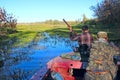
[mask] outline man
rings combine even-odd
[[[85,76],[85,80],[114,80],[114,79],[116,75],[117,70],[117,66],[115,65],[113,61],[113,57],[115,54],[119,54],[119,50],[118,50],[113,46],[108,43],[108,37],[106,32],[102,31],[99,31],[97,35],[98,39],[96,42],[95,40],[93,44],[92,42],[91,54],[90,52],[89,62],[87,68],[86,67],[87,72]]]
[[[82,33],[80,34],[74,34],[73,30],[70,28],[70,39],[73,40],[77,40],[79,44],[79,50],[81,58],[81,60],[79,61],[83,62],[82,67],[81,69],[77,70],[78,71],[73,70],[73,75],[75,73],[76,74],[80,73],[79,72],[83,74],[80,76],[75,76],[76,80],[83,80],[84,79],[84,75],[86,71],[86,67],[88,64],[90,52],[91,44],[93,41],[93,37],[89,31],[88,27],[89,26],[85,25],[83,26],[82,27]],[[79,73],[76,73],[77,72]]]
[[[89,26],[86,25],[82,26],[82,33],[78,35],[74,35],[71,29],[70,32],[71,30],[70,35],[71,40],[77,40],[79,44],[79,49],[81,57],[81,62],[82,60],[83,62],[85,57],[90,57],[89,56],[91,45],[91,44],[93,41],[93,37],[89,31],[88,27]],[[88,58],[85,60],[86,61],[87,60],[88,62]]]
[[[73,40],[78,40],[79,44],[79,45],[86,44],[87,44],[88,47],[90,47],[92,42],[93,42],[93,38],[89,31],[88,27],[89,26],[85,25],[83,26],[82,27],[82,33],[78,35],[73,35],[73,32],[71,30],[70,34],[70,38]]]

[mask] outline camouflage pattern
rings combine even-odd
[[[108,37],[107,32],[101,31],[97,33],[98,37],[101,38],[107,38]]]
[[[119,51],[115,49],[115,47],[106,42],[97,41],[93,43],[92,46],[90,55],[89,60],[88,67],[86,69],[88,70],[86,74],[85,75],[85,80],[114,80],[114,79],[116,75],[117,70],[117,66],[115,65],[113,61],[113,57],[115,54],[119,54]],[[102,74],[96,74],[100,72]]]
[[[78,52],[74,52],[70,54],[68,54],[64,53],[59,56],[64,59],[77,60],[81,60],[80,53]]]

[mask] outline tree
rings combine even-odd
[[[83,16],[83,22],[86,22],[88,19],[84,13]]]
[[[117,23],[118,25],[120,21],[120,16],[119,11],[120,13],[120,7],[119,9],[120,5],[120,0],[103,0],[102,2],[97,4],[96,6],[92,6],[91,8],[94,12],[95,16],[97,16],[98,20],[102,22],[108,24],[112,24],[110,23],[115,24]]]
[[[4,11],[0,8],[0,22],[4,21],[5,19]]]
[[[0,27],[7,27],[16,28],[17,20],[17,18],[16,20],[12,14],[7,14],[7,11],[6,13],[5,9],[0,8]]]

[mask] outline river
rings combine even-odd
[[[65,38],[57,35],[51,36],[47,33],[43,33],[36,37],[43,37],[33,41],[29,44],[27,44],[23,47],[19,46],[20,47],[13,47],[8,50],[10,51],[7,51],[7,46],[12,45],[12,41],[7,44],[6,47],[6,52],[2,53],[2,51],[1,50],[2,58],[5,60],[1,63],[0,72],[0,80],[29,80],[32,76],[33,75],[39,70],[46,66],[46,63],[50,60],[64,53],[71,52],[73,47],[74,47],[78,44],[76,43],[78,42],[72,41],[68,38]]]

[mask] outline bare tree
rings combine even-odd
[[[3,12],[1,8],[0,9],[0,22],[4,21],[5,19],[4,13]]]
[[[17,22],[17,18],[16,20],[14,16],[12,15],[14,14],[8,14],[5,10],[5,9],[0,8],[0,30],[1,32],[0,33],[6,32],[2,30],[10,31],[11,32],[16,29]],[[3,29],[4,28],[9,28],[9,30]],[[10,32],[8,32],[8,33],[9,33]]]
[[[6,13],[5,9],[0,8],[0,21],[1,25],[2,23],[6,24],[10,24],[6,27],[12,27],[11,24],[15,27],[16,23],[17,25],[17,19],[15,19],[15,17],[11,14],[7,14],[7,11]],[[4,26],[5,25],[1,26],[4,27]],[[14,23],[15,25],[13,25]]]

